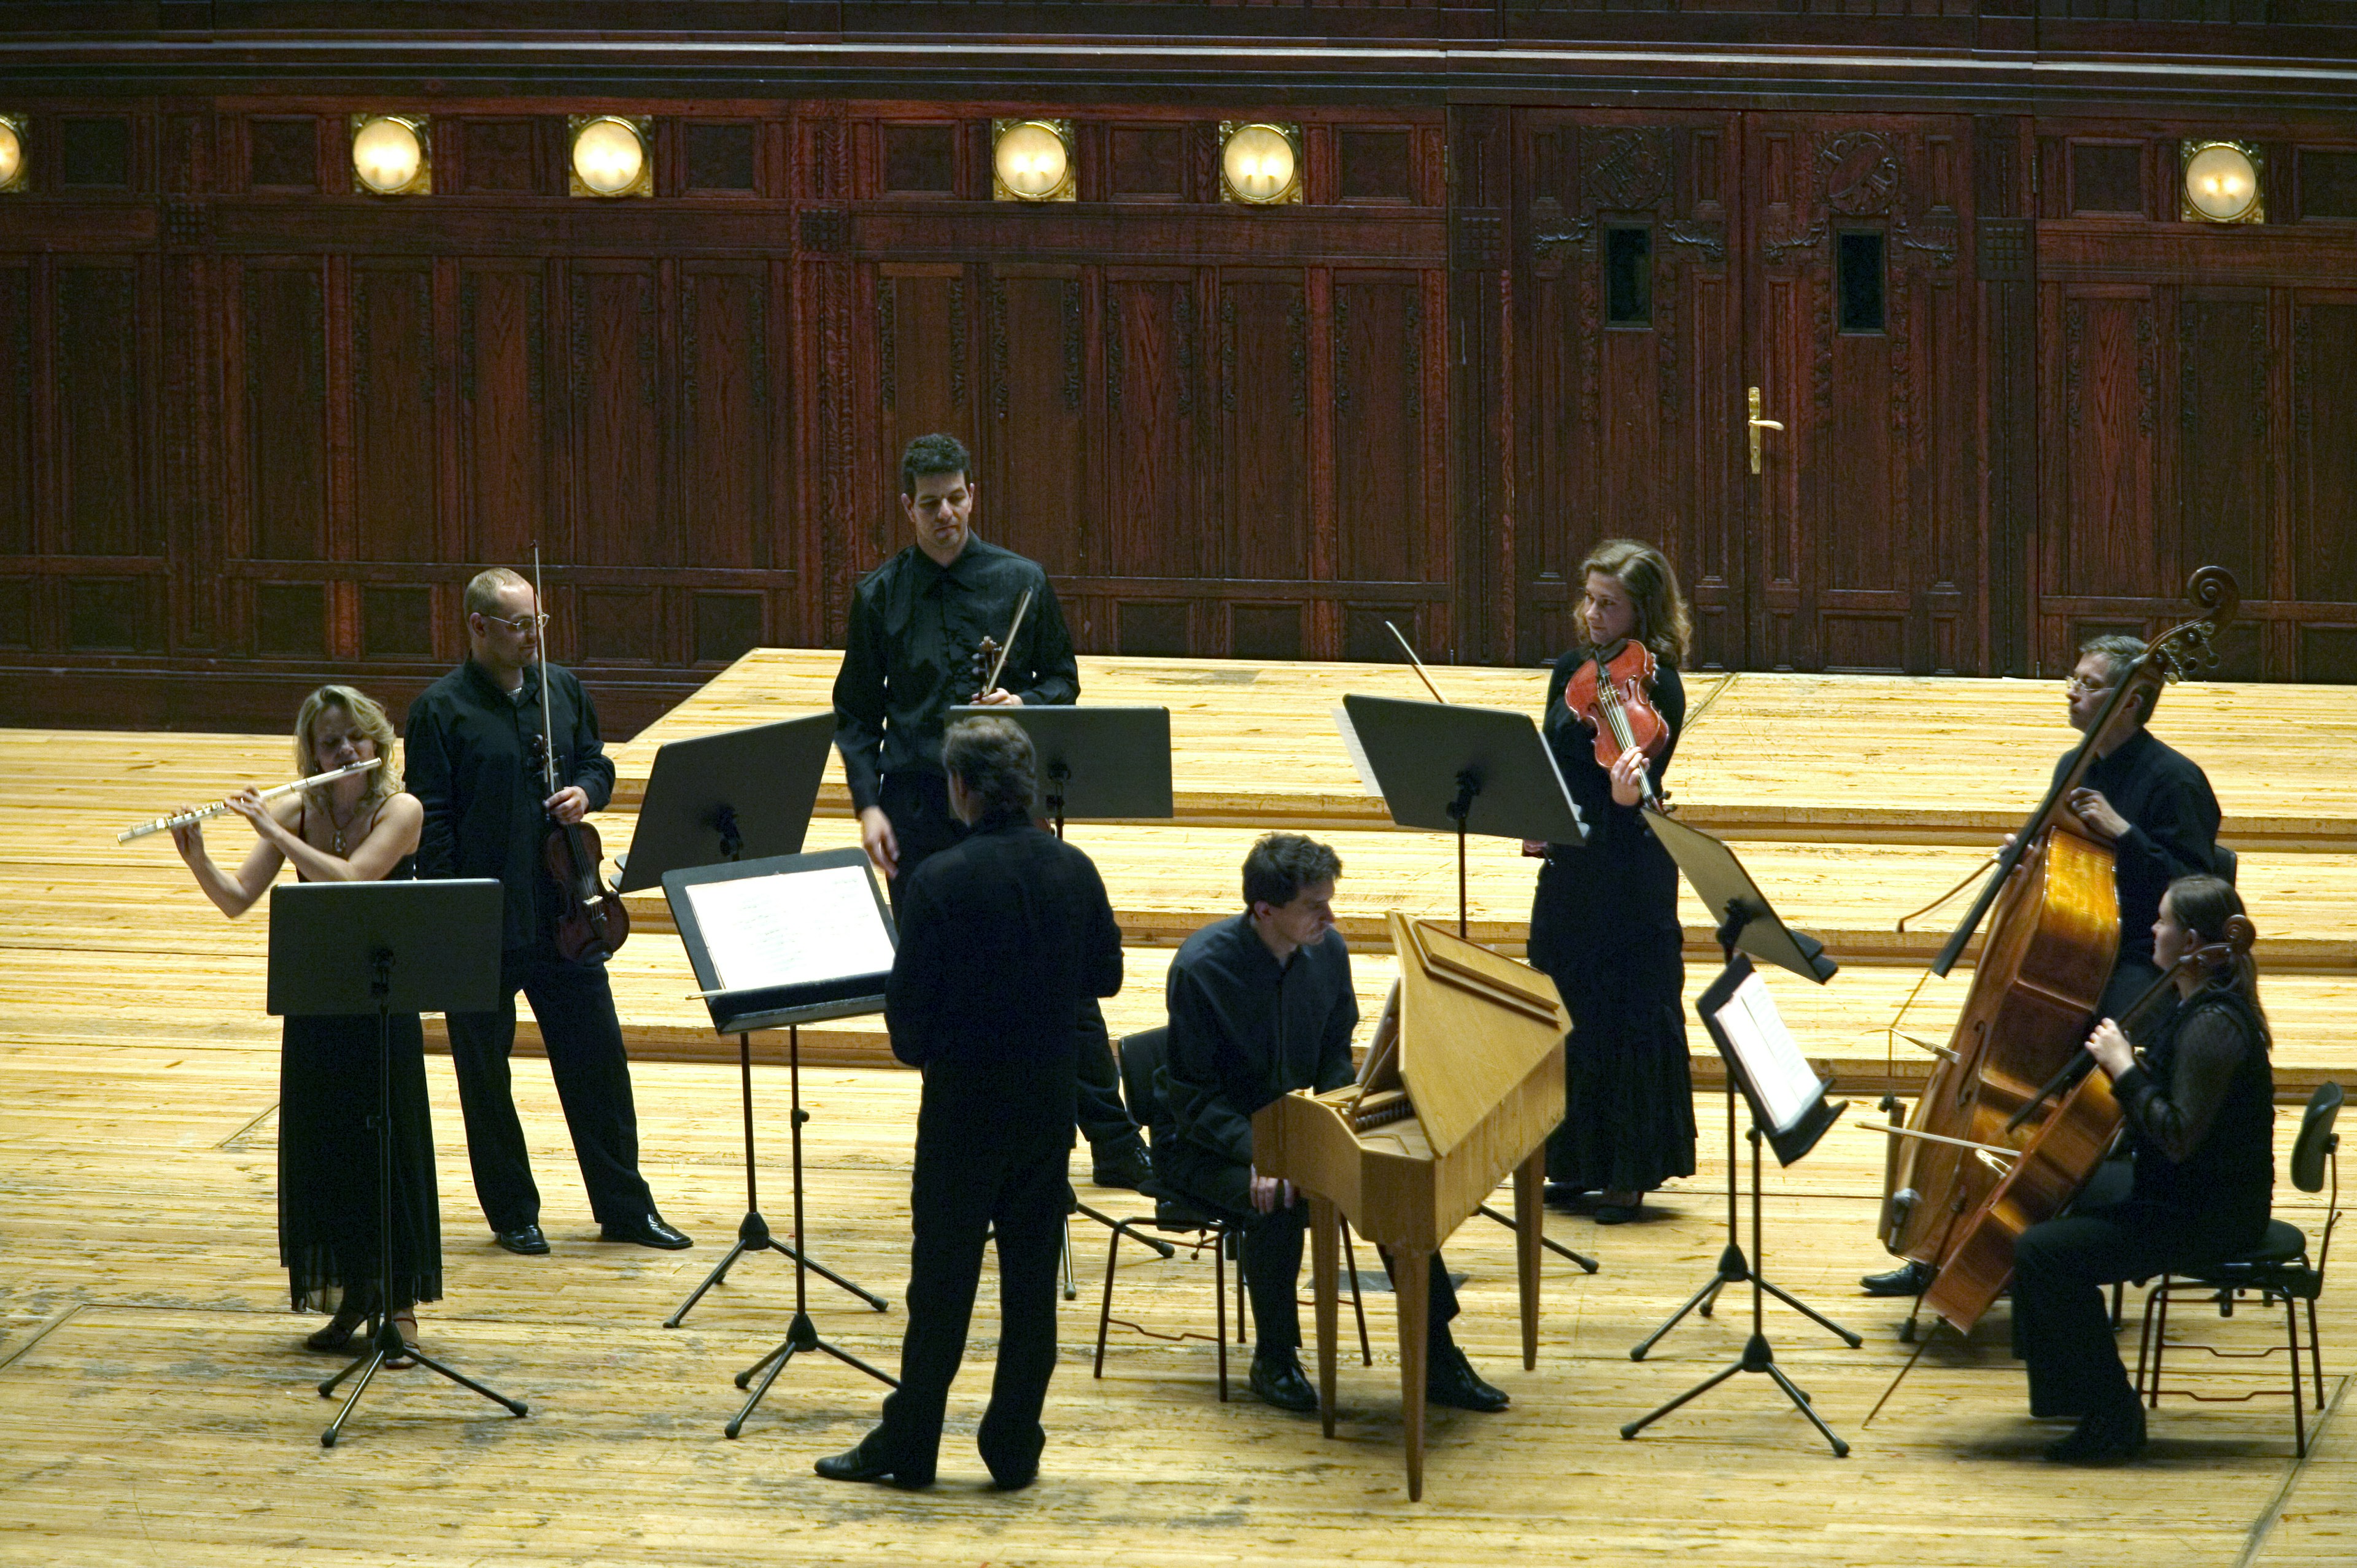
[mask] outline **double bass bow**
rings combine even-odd
[[[1936,1267],[1945,1262],[1967,1219],[1982,1210],[1998,1179],[1983,1150],[2020,1148],[2036,1133],[2023,1125],[2037,1111],[2040,1088],[2077,1055],[2116,957],[2119,931],[2114,848],[2087,830],[2069,803],[2093,762],[2126,738],[2162,684],[2218,662],[2211,642],[2236,612],[2240,592],[2230,572],[2210,565],[2192,574],[2187,594],[2202,613],[2155,638],[2119,677],[2087,734],[2027,822],[1996,861],[1994,872],[1932,966],[1935,976],[1948,973],[1986,917],[1989,926],[1958,1021],[1899,1136],[1893,1139],[1878,1231],[1892,1254]]]
[[[601,876],[602,845],[597,828],[586,822],[565,823],[550,811],[542,847],[543,866],[558,888],[561,901],[554,940],[561,955],[571,961],[601,962],[618,950],[629,935],[630,916],[619,893]],[[554,799],[560,789],[553,728],[553,702],[546,668],[545,625],[538,646],[543,726],[532,742],[545,789],[544,799]],[[535,607],[544,603],[540,555],[536,542],[533,546],[533,589]]]

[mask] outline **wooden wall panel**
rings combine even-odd
[[[548,431],[545,409],[547,315],[544,279],[535,265],[462,259],[457,264],[457,342],[461,541],[467,561],[503,564],[528,559],[530,546],[548,526],[550,503]]]
[[[984,409],[988,537],[1061,575],[1088,570],[1092,510],[1086,499],[1092,456],[1084,407],[1089,386],[1083,283],[1075,268],[1037,272],[1004,267],[992,270],[985,286]]]
[[[1309,312],[1306,280],[1231,272],[1219,284],[1217,396],[1221,413],[1219,447],[1223,503],[1212,570],[1228,577],[1297,580],[1308,576],[1313,522],[1309,465]]]
[[[661,284],[655,268],[646,263],[577,263],[567,279],[570,322],[569,384],[575,418],[573,492],[576,498],[574,532],[558,558],[602,566],[670,566],[681,564],[681,539],[666,507],[665,431],[673,413],[662,364]]]
[[[2223,565],[2254,595],[2273,596],[2275,497],[2269,383],[2271,362],[2268,300],[2263,293],[2222,294],[2187,289],[2178,300],[2177,369],[2179,519],[2173,561]]]
[[[1209,540],[1200,523],[1199,419],[1203,388],[1199,311],[1192,274],[1109,268],[1103,287],[1106,508],[1088,541],[1092,570],[1113,575],[1186,577],[1200,574]]]
[[[1339,575],[1345,578],[1403,582],[1425,580],[1432,568],[1423,527],[1430,508],[1426,484],[1425,335],[1422,279],[1416,275],[1336,272],[1331,285],[1330,326],[1336,531],[1340,545]]]
[[[756,569],[770,567],[775,548],[773,416],[776,398],[769,340],[770,278],[759,264],[698,263],[683,268],[679,292],[681,491],[679,504],[683,533],[694,542],[694,566]]]
[[[2058,289],[2053,302],[2059,319],[2061,433],[2057,456],[2061,481],[2048,516],[2050,590],[2066,597],[2107,595],[2153,598],[2169,591],[2156,542],[2155,509],[2159,422],[2158,331],[2152,290],[2126,287]]]
[[[32,267],[0,264],[0,389],[5,389],[5,403],[0,404],[0,554],[31,554],[37,548],[35,487],[36,417]]]
[[[2290,596],[2306,602],[2357,604],[2357,295],[2309,290],[2300,296],[2293,310],[2293,508]]]
[[[368,262],[350,270],[351,390],[355,501],[359,559],[428,564],[442,558],[437,522],[437,352],[433,271],[429,262]]]
[[[52,274],[55,302],[51,344],[57,415],[58,551],[68,554],[125,555],[152,553],[160,543],[145,503],[142,482],[149,444],[144,439],[140,289],[136,269],[118,262],[74,262],[59,263]]]

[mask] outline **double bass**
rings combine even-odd
[[[2156,638],[2119,677],[2079,748],[1997,862],[1975,902],[1931,966],[1935,976],[1949,973],[1986,917],[1990,926],[1953,1034],[1889,1152],[1879,1233],[1893,1255],[1937,1267],[1945,1264],[1973,1218],[1984,1211],[2007,1166],[1991,1149],[2025,1149],[2057,1112],[2042,1102],[2042,1090],[2080,1050],[2114,965],[2120,938],[2114,849],[2090,832],[2068,804],[2093,761],[2127,737],[2162,684],[2218,663],[2212,641],[2235,614],[2240,590],[2226,569],[2207,565],[2191,575],[2187,596],[2203,613]],[[2100,1093],[2082,1081],[2085,1099]]]

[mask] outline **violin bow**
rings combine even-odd
[[[1027,587],[1023,593],[1006,635],[983,684],[981,696],[996,689],[1017,635],[1025,618],[1032,596],[1032,591]]]
[[[538,660],[544,726],[543,730],[544,757],[547,792],[552,799],[557,792],[553,723],[553,704],[546,671],[545,626],[544,622],[535,628],[535,639]],[[533,562],[534,617],[541,615],[544,604],[540,546],[535,539],[532,546]]]
[[[1437,702],[1446,704],[1447,701],[1430,680],[1421,660],[1411,644],[1394,623],[1387,619],[1383,623],[1400,644],[1417,675]]]

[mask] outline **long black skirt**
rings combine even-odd
[[[379,1156],[371,1122],[379,1099],[378,1027],[373,1016],[287,1017],[283,1033],[278,1165],[280,1250],[296,1310],[333,1311],[351,1288],[372,1303],[379,1274]],[[440,1298],[442,1287],[437,1187],[419,1018],[414,1014],[391,1018],[391,1294],[394,1309]]]
[[[1556,981],[1573,1021],[1566,1041],[1566,1120],[1548,1142],[1548,1179],[1587,1189],[1644,1192],[1695,1171],[1696,1132],[1683,995],[1684,971],[1681,932],[1673,927],[1617,932],[1609,943],[1592,946],[1576,961],[1559,951],[1533,958]]]

